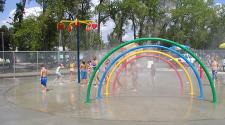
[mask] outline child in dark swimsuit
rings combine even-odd
[[[104,69],[103,69],[104,71],[104,73],[107,68],[110,62],[110,59],[107,59],[104,64]],[[107,79],[105,81],[107,82],[109,76],[108,72],[105,79]]]
[[[96,68],[98,64],[98,60],[97,60],[96,56],[94,56],[91,64],[94,71],[95,69]],[[96,76],[95,80],[96,78],[96,83],[94,84],[96,88],[99,82],[99,80],[98,71],[97,71],[95,76]]]
[[[92,70],[91,61],[88,61],[87,64],[87,82],[89,80]]]
[[[87,84],[87,67],[85,61],[82,61],[81,66],[80,64],[81,74],[81,85]]]
[[[97,59],[94,55],[93,59],[92,64],[91,62],[93,70],[95,70],[96,67],[98,63]]]

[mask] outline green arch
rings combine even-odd
[[[190,54],[192,57],[196,59],[196,60],[200,65],[203,69],[210,83],[212,93],[213,97],[213,101],[215,104],[217,100],[216,93],[214,86],[214,83],[206,67],[196,55],[191,51],[182,45],[173,41],[161,38],[140,38],[138,39],[137,39],[125,42],[114,48],[109,52],[105,55],[96,67],[94,71],[92,72],[88,85],[86,97],[86,102],[89,103],[90,101],[90,94],[92,83],[96,73],[100,67],[108,57],[114,53],[114,52],[127,45],[133,43],[148,41],[159,41],[172,44],[173,45],[175,45],[179,47],[183,50]]]

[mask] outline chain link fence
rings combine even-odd
[[[212,59],[215,58],[216,58],[219,64],[219,71],[223,71],[224,73],[225,69],[225,50],[194,50],[195,53],[199,56],[206,66],[210,67]]]
[[[48,69],[51,73],[54,73],[56,68],[58,64],[63,63],[65,67],[64,69],[63,69],[65,73],[69,73],[69,64],[72,60],[76,65],[77,57],[77,52],[75,51],[22,51],[16,52],[12,51],[8,51],[2,52],[0,50],[0,77],[3,76],[13,77],[22,75],[36,75],[39,73],[41,65],[44,64]],[[219,70],[224,72],[224,68],[225,50],[192,50],[202,59],[206,66],[210,67],[210,65],[212,57],[217,57],[219,64]],[[100,60],[109,50],[89,50],[87,51],[81,51],[80,54],[80,58],[81,60],[90,61],[94,55],[95,56]],[[121,52],[115,52],[110,58],[112,59]]]
[[[0,76],[9,77],[32,75],[37,75],[39,72],[42,64],[43,64],[47,67],[50,72],[50,73],[54,73],[59,63],[63,63],[65,68],[62,70],[69,73],[69,64],[73,61],[76,65],[77,61],[77,52],[75,51],[71,51],[67,52],[63,51],[59,52],[60,51],[21,51],[17,52],[11,51],[5,51],[4,54],[1,50],[0,53]],[[103,51],[92,50],[88,51],[81,51],[80,54],[80,59],[83,60],[87,61],[91,60],[93,56],[95,56],[99,59],[103,57],[103,55],[108,51]]]

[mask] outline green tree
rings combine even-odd
[[[197,1],[187,0],[179,0],[176,5],[177,5],[175,9],[172,12],[172,16],[173,20],[167,27],[166,36],[169,38],[184,44],[188,42],[193,48],[204,48],[212,41],[209,41],[210,34],[210,30],[212,27],[211,23],[216,15],[216,14],[212,7],[209,6],[212,4],[212,1],[196,0]]]
[[[70,0],[48,0],[47,3],[46,11],[48,10],[50,15],[51,13],[53,18],[54,16],[55,21],[58,22],[59,22],[64,19],[71,20],[75,20],[73,19],[77,18],[80,20],[86,20],[91,18],[91,4],[92,6],[91,0],[82,0],[78,1]],[[86,36],[86,32],[85,30],[86,26],[85,25],[81,25],[80,36],[82,49],[87,49],[89,44],[89,42],[87,38],[84,36]],[[62,40],[64,51],[67,44],[69,44],[66,42],[73,42],[74,44],[74,41],[70,41],[66,39],[71,36],[70,33],[64,32],[63,31],[62,36],[64,36]],[[68,48],[72,49],[71,46],[67,46]],[[60,35],[59,33],[58,35]],[[70,40],[72,40],[71,38]],[[43,0],[42,1],[43,3]],[[57,33],[57,30],[56,31]]]
[[[58,45],[59,32],[56,28],[57,23],[63,19],[72,20],[76,18],[83,20],[92,18],[94,14],[98,16],[98,29],[90,32],[85,31],[86,25],[81,25],[80,35],[81,41],[81,49],[96,49],[104,46],[100,35],[101,24],[105,24],[110,18],[116,24],[109,38],[112,45],[117,44],[112,42],[119,41],[120,43],[123,41],[122,36],[126,34],[125,29],[128,26],[132,25],[134,39],[138,34],[138,37],[161,37],[173,40],[183,44],[189,44],[194,48],[206,48],[213,44],[216,47],[219,42],[224,40],[225,24],[224,26],[225,18],[225,9],[224,5],[220,6],[216,6],[213,4],[213,0],[195,0],[197,1],[189,0],[115,0],[100,0],[93,13],[91,9],[93,5],[90,0],[34,0],[42,6],[43,11],[39,17],[30,17],[27,19],[23,19],[23,11],[16,11],[15,20],[13,27],[14,34],[13,37],[13,41],[22,50],[51,50]],[[64,51],[66,47],[72,50],[76,50],[76,28],[70,34],[66,31],[61,32]],[[24,0],[19,4],[23,7],[18,7],[17,10],[23,10],[26,0]],[[22,41],[26,41],[24,45],[20,45]],[[38,33],[38,37],[34,35]],[[31,28],[34,27],[35,31]],[[32,22],[34,24],[28,24]],[[27,33],[32,35],[26,35]]]
[[[38,17],[38,19],[41,25],[39,25],[39,29],[41,29],[41,40],[38,42],[41,43],[41,46],[39,50],[46,51],[54,50],[52,49],[56,46],[58,46],[58,42],[57,37],[58,36],[57,31],[57,26],[56,28],[57,23],[55,19],[54,20],[54,15],[50,14],[50,11],[49,13],[47,9],[46,11],[48,12],[43,13],[42,15]]]
[[[97,11],[97,12],[98,14],[98,21],[97,25],[98,29],[97,27],[97,32],[100,36],[101,23],[104,19],[102,17],[102,12],[101,11]],[[103,6],[102,5],[104,1],[105,0],[99,0],[99,5],[96,7],[96,10],[97,10],[97,7]]]
[[[4,24],[2,27],[1,25],[0,32],[0,51],[2,51],[2,41],[3,43],[2,38],[2,32],[3,34],[4,46],[4,50],[7,51],[13,50],[12,49],[12,45],[11,41],[12,37],[12,30],[6,26]]]
[[[225,40],[225,5],[218,5],[214,7],[214,11],[217,13],[215,17],[214,18],[214,19],[211,24],[210,34],[209,35],[211,36],[209,40],[211,41],[211,44],[208,44],[208,47],[212,49],[217,49],[220,43],[224,42]]]
[[[100,2],[100,4],[95,8],[96,12],[100,13],[99,17],[98,18],[98,30],[99,28],[98,34],[100,31],[100,24],[103,23],[103,24],[109,20],[111,18],[116,25],[116,26],[113,31],[114,36],[121,42],[122,42],[123,28],[122,30],[124,23],[125,25],[126,18],[124,18],[125,14],[122,10],[121,5],[122,2],[119,0],[109,1],[111,0],[105,0],[104,2]]]
[[[37,50],[40,49],[41,44],[39,42],[41,39],[41,32],[40,28],[39,28],[41,24],[37,19],[36,17],[28,17],[28,18],[24,20],[21,24],[20,28],[15,27],[14,30],[16,30],[16,31],[13,36],[13,42],[14,48],[18,47],[18,50],[23,51],[33,50]]]
[[[123,13],[126,13],[126,18],[127,22],[129,21],[127,20],[131,20],[132,24],[133,32],[134,39],[136,39],[137,34],[137,30],[139,27],[139,37],[142,37],[143,23],[147,14],[148,9],[144,2],[137,0],[124,0],[122,4],[123,11],[126,11]],[[130,23],[128,23],[126,23],[128,24]]]
[[[20,24],[22,22],[24,13],[25,13],[24,8],[25,10],[25,6],[26,0],[22,0],[21,2],[17,3],[16,4],[16,11],[14,17],[14,23],[18,23],[17,22]]]
[[[0,12],[3,12],[4,11],[4,7],[5,3],[6,0],[0,0]]]
[[[35,17],[31,16],[21,22],[21,26],[18,28],[19,27],[14,27],[14,35],[13,40],[14,44],[14,48],[17,47],[18,47],[19,50],[27,51],[28,50],[36,51],[37,50],[46,51],[53,50],[54,46],[58,45],[56,41],[56,24],[51,16],[47,14],[47,17],[46,15],[42,15],[39,17]],[[44,29],[44,33],[43,31]]]

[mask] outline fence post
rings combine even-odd
[[[14,76],[14,80],[15,78],[15,73],[16,63],[15,65],[16,62],[15,51],[13,51],[13,68],[14,72],[13,70]]]
[[[4,67],[5,63],[4,50],[4,40],[3,36],[4,32],[2,32],[2,48],[3,56],[2,54],[3,58],[3,70],[2,70],[4,74],[5,70],[5,65]]]
[[[38,62],[39,64],[38,57],[39,59],[38,51],[36,51],[36,55],[37,53],[36,58],[37,56],[37,62],[36,60],[37,64],[37,74],[38,72]]]

